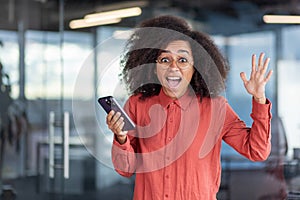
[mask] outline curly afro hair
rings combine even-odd
[[[213,41],[205,34],[201,32],[193,30],[185,20],[177,17],[166,15],[168,16],[161,16],[146,20],[141,23],[134,32],[128,41],[126,47],[126,51],[121,60],[122,73],[120,75],[130,94],[141,95],[140,99],[145,99],[154,95],[158,95],[162,86],[160,84],[155,73],[156,60],[162,50],[171,42],[177,40],[181,40],[188,41],[192,49],[194,61],[194,72],[190,84],[195,94],[199,96],[201,100],[204,97],[217,97],[225,88],[225,82],[229,69],[227,62]]]

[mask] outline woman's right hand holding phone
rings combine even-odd
[[[124,144],[126,142],[127,136],[128,131],[122,131],[123,128],[125,123],[123,117],[121,117],[121,113],[119,112],[115,113],[115,111],[111,110],[108,114],[106,118],[106,122],[108,126],[108,127],[115,135],[116,139],[120,144]]]

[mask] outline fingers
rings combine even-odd
[[[241,72],[240,75],[241,78],[245,85],[247,82],[247,80],[245,72]]]
[[[261,53],[259,57],[257,65],[256,64],[256,54],[253,54],[252,57],[252,71],[256,71],[263,66],[264,66],[264,58],[265,54],[263,53]]]
[[[258,59],[258,61],[256,64],[256,56],[254,53],[252,56],[252,68],[249,81],[250,80],[257,80],[255,79],[263,80],[267,82],[270,78],[273,72],[272,71],[272,70],[268,73],[266,77],[264,77],[270,62],[270,58],[268,58],[264,59],[265,55],[265,53],[261,53]],[[239,74],[241,78],[245,85],[248,81],[244,72],[243,72]]]
[[[259,58],[257,67],[257,71],[259,70],[266,71],[267,68],[269,64],[270,60],[270,58],[266,58],[264,61],[264,58],[265,54],[263,53],[261,53]],[[255,60],[253,61],[254,63],[255,66]],[[252,64],[252,69],[253,67],[253,62]]]
[[[264,60],[265,53],[261,53],[259,57],[257,65],[256,64],[256,56],[254,53],[252,56],[252,66],[251,77],[252,77],[257,73],[255,72],[259,72],[263,74],[267,71],[268,65],[269,67],[270,58],[267,58]]]
[[[266,71],[268,67],[270,60],[270,58],[266,58],[264,61],[264,58],[265,54],[263,53],[261,53],[259,58],[258,69],[256,70],[259,70],[264,74]]]
[[[252,57],[252,68],[250,78],[254,78],[254,77],[257,73],[255,72],[259,71],[262,71],[264,74],[263,70],[268,66],[269,59],[265,59],[267,60],[264,62],[264,58],[265,54],[263,53],[261,53],[259,57],[257,65],[256,64],[256,54],[253,54]]]
[[[254,74],[256,71],[256,56],[254,53],[252,56],[252,68],[250,77],[253,78]]]
[[[268,67],[270,60],[270,58],[267,58],[264,63],[263,65],[262,72],[265,73]]]
[[[252,71],[255,71],[256,69],[256,56],[254,53],[252,56]]]
[[[265,54],[263,53],[261,53],[259,57],[258,65],[258,69],[256,70],[259,70],[263,67],[264,59]]]
[[[265,82],[268,82],[270,79],[273,73],[273,70],[270,70],[265,79]]]
[[[119,135],[123,135],[127,133],[123,132],[122,131],[122,130],[124,126],[125,122],[123,117],[121,117],[121,113],[119,112],[115,113],[115,111],[110,111],[106,118],[106,122],[109,128],[114,134]]]

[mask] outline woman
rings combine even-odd
[[[112,158],[115,168],[119,174],[128,177],[136,173],[134,199],[142,200],[173,199],[179,200],[195,199],[212,200],[216,198],[220,182],[221,167],[220,156],[222,139],[241,154],[253,161],[261,161],[266,159],[270,152],[270,136],[271,104],[265,95],[265,86],[272,74],[272,70],[266,75],[269,59],[264,59],[263,52],[259,57],[257,65],[255,54],[252,58],[252,70],[249,81],[246,77],[245,73],[241,73],[241,78],[247,91],[252,97],[252,111],[251,116],[253,120],[252,127],[247,127],[220,94],[225,88],[225,81],[229,69],[222,55],[209,37],[200,32],[194,30],[182,19],[170,16],[161,16],[143,22],[134,33],[128,42],[128,50],[122,61],[123,69],[122,74],[123,80],[126,84],[131,95],[125,106],[126,111],[137,126],[136,130],[128,131],[122,131],[124,120],[119,114],[112,111],[107,115],[107,125],[114,134],[112,153]]]

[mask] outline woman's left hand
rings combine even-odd
[[[256,66],[256,54],[252,55],[252,68],[250,78],[251,79],[247,80],[245,72],[240,72],[240,76],[248,93],[252,95],[257,102],[261,103],[265,103],[266,101],[265,90],[265,86],[266,84],[270,79],[273,72],[272,70],[269,71],[267,75],[265,75],[269,64],[270,58],[266,58],[264,61],[264,53],[261,53],[258,60],[258,64]]]

